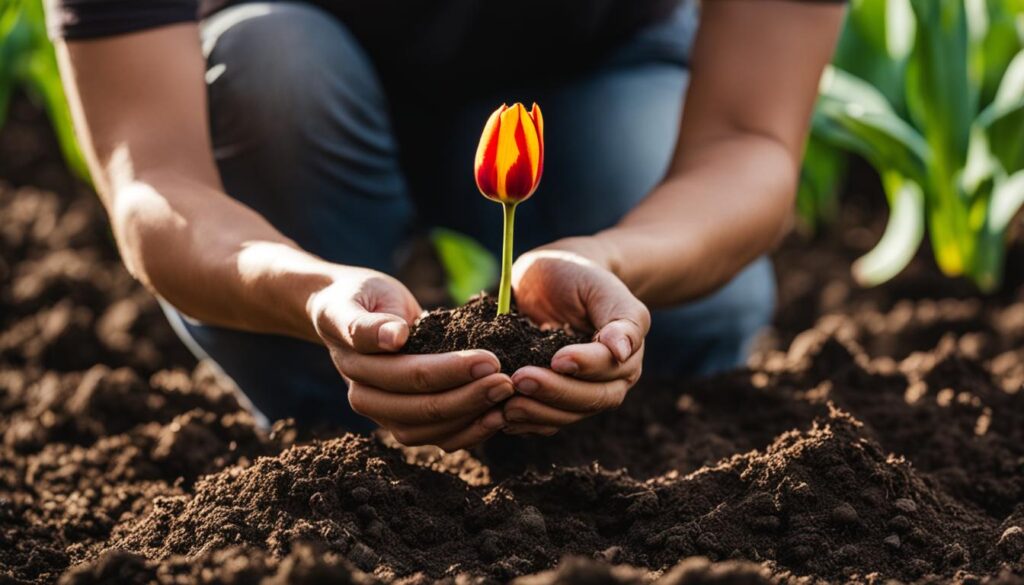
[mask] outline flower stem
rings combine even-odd
[[[502,203],[503,210],[504,226],[501,275],[499,284],[498,299],[498,315],[509,314],[511,309],[511,273],[513,257],[513,244],[514,216],[517,203]]]

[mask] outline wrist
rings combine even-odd
[[[599,234],[592,236],[584,236],[564,238],[541,247],[540,250],[556,250],[568,252],[581,256],[618,276],[617,268],[620,264],[618,252],[613,242]]]

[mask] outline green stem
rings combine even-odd
[[[517,203],[502,203],[504,223],[504,229],[502,255],[502,264],[498,295],[498,315],[509,314],[511,309],[511,273],[513,257],[513,244],[514,216]]]

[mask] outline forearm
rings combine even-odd
[[[798,173],[798,162],[792,153],[777,141],[755,134],[741,134],[706,145],[697,155],[686,157],[681,165],[637,207],[615,226],[595,236],[602,261],[643,301],[653,307],[672,305],[708,294],[726,283],[748,264],[769,250],[783,233],[791,211]]]
[[[320,340],[312,326],[307,305],[311,295],[330,284],[335,273],[343,268],[329,263],[303,251],[277,231],[260,215],[210,186],[178,173],[144,173],[117,185],[105,196],[119,247],[130,271],[149,288],[187,315],[205,323],[257,332],[283,334],[315,341]]]

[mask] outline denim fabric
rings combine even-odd
[[[613,225],[663,178],[674,150],[687,80],[687,57],[697,18],[692,3],[679,10],[673,19],[649,28],[608,56],[596,69],[570,76],[555,85],[532,87],[510,83],[507,92],[484,99],[448,95],[439,87],[431,103],[407,103],[384,92],[369,57],[341,23],[308,4],[257,1],[221,11],[202,25],[214,151],[227,192],[256,210],[301,246],[331,261],[393,272],[395,257],[413,230],[442,225],[468,234],[498,253],[501,210],[476,192],[470,165],[484,120],[500,102],[539,102],[544,109],[547,127],[545,177],[537,194],[517,211],[516,249],[521,252],[561,237],[588,234]],[[259,409],[272,419],[290,416],[305,424],[325,422],[365,431],[373,425],[349,410],[345,386],[322,347],[285,337],[238,332],[191,322],[167,306],[170,321],[192,350],[217,362]],[[656,311],[647,344],[646,374],[660,377],[705,374],[739,365],[752,338],[769,320],[774,307],[774,276],[768,260],[760,259],[710,297],[673,309]]]

